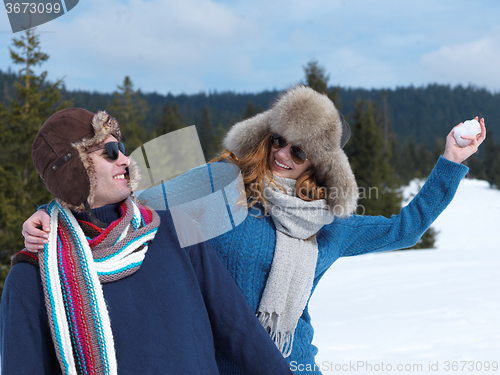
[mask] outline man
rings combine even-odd
[[[224,266],[206,243],[180,248],[170,215],[167,211],[153,211],[136,203],[131,195],[137,174],[133,164],[125,155],[118,123],[105,112],[92,113],[83,109],[70,108],[57,112],[43,124],[33,144],[33,161],[47,188],[57,198],[48,205],[51,229],[48,242],[38,255],[23,251],[13,258],[13,267],[5,283],[0,312],[0,349],[2,374],[218,374],[214,343],[238,364],[242,371],[251,374],[290,374],[289,366],[256,318]]]

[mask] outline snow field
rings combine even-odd
[[[439,231],[435,249],[386,252],[339,259],[323,277],[310,301],[310,313],[315,331],[314,344],[320,349],[316,359],[324,374],[342,373],[369,374],[393,373],[404,374],[500,373],[500,368],[492,371],[492,361],[500,362],[500,191],[490,188],[487,182],[464,179],[453,201],[432,226]],[[406,198],[419,189],[414,180],[405,191]]]

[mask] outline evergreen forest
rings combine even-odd
[[[85,108],[91,111],[106,110],[119,121],[127,150],[133,150],[149,140],[186,126],[195,125],[207,161],[221,152],[221,142],[228,129],[235,123],[267,110],[279,95],[280,91],[264,91],[257,93],[217,92],[203,92],[196,94],[144,93],[133,84],[134,77],[125,76],[112,93],[76,91],[66,89],[62,80],[51,82],[47,80],[47,72],[36,74],[32,67],[41,66],[50,56],[43,51],[37,32],[31,29],[13,40],[9,53],[16,70],[0,71],[0,164],[0,240],[3,245],[0,254],[0,294],[9,269],[11,256],[23,248],[22,223],[42,204],[49,202],[51,197],[34,168],[31,159],[31,145],[38,130],[45,120],[57,110],[71,106]],[[400,187],[415,178],[425,178],[431,171],[437,159],[443,152],[445,139],[452,127],[477,115],[485,118],[488,136],[480,151],[466,162],[470,168],[469,177],[486,179],[494,189],[500,186],[500,93],[493,93],[481,88],[432,84],[424,87],[400,87],[393,89],[367,89],[336,87],[328,85],[329,75],[317,61],[310,61],[303,67],[304,77],[296,77],[297,81],[327,95],[343,113],[352,128],[352,136],[345,149],[361,190],[357,214],[381,215],[388,216],[399,213],[401,205]],[[432,248],[436,234],[430,229],[417,245],[417,248]],[[375,188],[376,194],[362,194]]]

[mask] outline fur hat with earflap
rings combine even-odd
[[[319,93],[308,87],[300,85],[284,92],[269,110],[246,120],[235,124],[228,132],[223,143],[225,148],[232,152],[238,157],[246,155],[253,149],[270,133],[276,133],[282,136],[291,144],[299,146],[304,150],[314,166],[316,173],[317,183],[326,188],[326,201],[331,211],[337,216],[347,216],[353,213],[357,207],[358,190],[354,175],[350,166],[346,155],[342,149],[350,135],[350,128],[340,112],[326,95]]]
[[[49,192],[57,198],[63,205],[75,211],[84,211],[93,205],[96,182],[94,165],[88,153],[90,148],[102,143],[110,135],[114,136],[120,142],[121,134],[117,120],[104,111],[99,111],[95,114],[85,109],[77,108],[68,108],[57,112],[53,115],[43,124],[33,142],[32,155],[34,165],[44,182]],[[130,160],[126,175],[129,189],[132,191],[138,186],[139,174],[134,162]]]

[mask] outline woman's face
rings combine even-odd
[[[270,156],[269,163],[271,172],[281,177],[292,179],[296,179],[305,171],[312,166],[311,160],[307,160],[302,164],[297,164],[293,161],[291,157],[290,150],[291,144],[287,144],[285,147],[278,149],[270,146]]]

